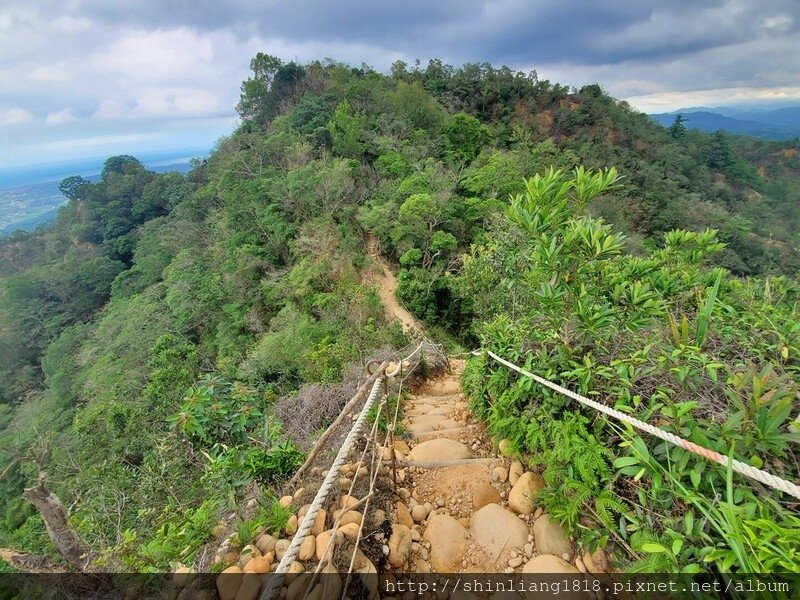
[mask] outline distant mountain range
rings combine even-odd
[[[767,139],[782,140],[800,137],[800,106],[772,109],[717,107],[697,107],[681,109],[670,113],[662,113],[648,115],[655,121],[667,127],[674,122],[676,115],[681,114],[687,119],[685,124],[687,128],[710,132],[721,129],[733,133],[748,135]]]

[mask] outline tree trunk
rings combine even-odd
[[[24,490],[23,496],[37,508],[45,523],[49,536],[59,552],[70,565],[83,571],[89,560],[89,549],[69,523],[67,512],[59,498],[46,488],[46,474],[40,470],[37,485]]]

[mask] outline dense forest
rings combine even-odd
[[[388,322],[368,273],[367,237],[373,236],[399,270],[398,298],[453,350],[482,345],[585,394],[597,395],[694,440],[792,479],[797,477],[796,432],[800,331],[797,302],[800,291],[800,141],[773,142],[686,130],[680,121],[665,129],[593,85],[576,90],[520,72],[478,63],[455,68],[434,60],[424,67],[396,63],[389,74],[332,62],[297,64],[259,53],[251,62],[252,74],[242,85],[239,127],[186,175],[150,173],[131,155],[108,158],[98,183],[72,176],[60,184],[69,201],[49,227],[0,239],[0,546],[56,556],[38,512],[21,495],[42,474],[71,512],[71,520],[99,563],[118,569],[161,571],[192,560],[225,509],[235,508],[244,488],[255,481],[262,487],[264,519],[280,519],[269,486],[297,468],[311,433],[326,425],[349,395],[358,367],[409,342],[398,323]],[[478,358],[470,361],[464,380],[475,407],[492,429],[545,469],[547,508],[585,544],[616,544],[632,570],[681,569],[704,560],[749,571],[797,568],[800,521],[786,510],[787,499],[747,485],[736,486],[728,513],[708,501],[725,488],[726,471],[611,426]],[[726,518],[748,523],[736,546],[725,536]],[[768,542],[780,538],[789,541],[774,552]],[[303,406],[303,427],[291,421]]]

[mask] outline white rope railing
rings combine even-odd
[[[310,533],[319,511],[326,501],[329,493],[337,481],[340,469],[344,464],[362,428],[368,413],[378,397],[383,380],[383,376],[379,376],[375,380],[369,395],[356,421],[341,447],[302,522],[298,528],[290,544],[279,563],[274,575],[269,578],[269,585],[265,587],[258,600],[272,600],[281,587],[287,570],[296,559],[302,542]]]
[[[726,467],[730,467],[734,471],[770,487],[777,489],[800,499],[800,486],[765,471],[701,446],[635,418],[627,414],[592,400],[550,381],[534,374],[506,360],[489,350],[477,350],[472,353],[478,355],[484,352],[497,362],[559,393],[575,400],[580,403],[615,419],[629,424],[636,428]]]

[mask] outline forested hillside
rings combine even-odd
[[[434,60],[424,69],[396,63],[389,75],[327,61],[301,65],[258,54],[242,87],[239,127],[186,175],[149,173],[133,156],[111,157],[97,184],[71,177],[61,184],[70,201],[48,228],[0,240],[0,464],[0,546],[54,555],[40,516],[21,496],[42,470],[98,561],[113,568],[162,570],[192,559],[225,508],[234,508],[248,483],[262,484],[264,520],[280,522],[281,512],[266,492],[297,467],[311,435],[335,417],[365,362],[409,342],[400,326],[387,320],[369,273],[368,236],[377,236],[381,250],[399,269],[398,299],[451,347],[485,345],[587,394],[607,396],[692,438],[713,426],[714,440],[696,440],[762,465],[790,479],[797,478],[795,419],[800,345],[797,274],[800,269],[800,146],[688,131],[679,123],[666,130],[591,84],[577,91],[524,73],[482,64],[455,69]],[[677,529],[692,495],[723,489],[725,474],[681,454],[676,485],[658,470],[666,461],[663,445],[635,456],[623,436],[576,409],[537,393],[479,359],[469,364],[464,381],[493,430],[546,464],[549,509],[588,543],[610,543],[587,534],[586,505],[621,547],[671,548],[640,568],[679,568],[719,550],[720,534],[696,523]],[[750,520],[776,518],[797,541],[799,526],[766,491],[743,488]],[[547,455],[554,439],[586,449],[584,468],[573,469],[567,455]],[[665,488],[686,488],[682,501]],[[775,564],[784,570],[797,556]]]

